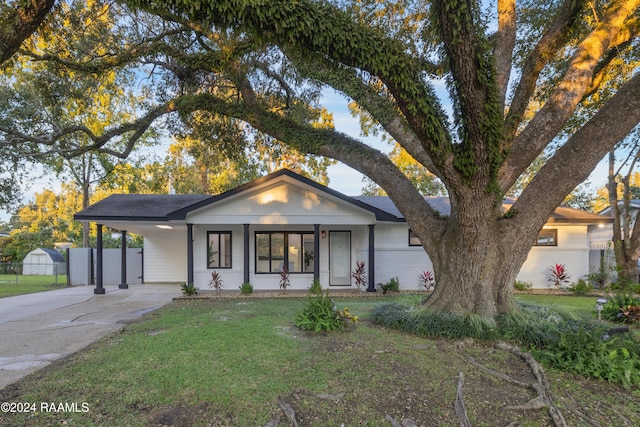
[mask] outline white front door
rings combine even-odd
[[[351,259],[350,236],[350,231],[329,231],[329,258],[330,280],[329,286],[349,286],[351,283],[350,279]]]

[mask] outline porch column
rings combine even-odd
[[[243,278],[244,282],[242,283],[250,283],[250,277],[249,273],[250,265],[249,258],[250,254],[249,247],[250,238],[249,233],[249,228],[250,224],[244,224],[244,274]]]
[[[194,259],[193,254],[193,224],[187,224],[187,284],[194,284],[194,268],[193,263]]]
[[[313,258],[314,266],[313,275],[314,281],[319,280],[320,272],[320,233],[319,229],[321,224],[314,224],[314,260]]]
[[[370,223],[369,228],[369,234],[368,257],[369,266],[368,277],[368,285],[367,292],[376,292],[375,285],[375,244],[374,239],[375,235],[374,230],[375,225]]]
[[[97,239],[96,244],[97,248],[96,253],[97,257],[96,262],[96,287],[94,290],[94,294],[105,294],[105,290],[103,286],[103,238],[102,234],[103,226],[102,224],[96,224],[97,230]]]
[[[121,234],[121,282],[119,286],[120,289],[128,289],[127,278],[127,231],[122,229]]]

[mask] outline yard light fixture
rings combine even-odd
[[[604,305],[605,304],[607,303],[607,299],[605,298],[598,298],[596,304],[595,309],[598,313],[598,320],[601,320],[601,312],[603,311]]]

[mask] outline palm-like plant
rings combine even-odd
[[[570,276],[566,273],[566,266],[563,264],[555,264],[548,269],[547,281],[551,282],[556,288],[560,288],[564,284],[569,283]]]

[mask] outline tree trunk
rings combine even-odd
[[[636,283],[639,282],[639,271],[638,267],[637,258],[630,257],[621,262],[619,260],[618,264],[620,267],[620,272],[621,278],[625,279],[632,283]]]
[[[519,222],[518,231],[514,226],[515,219],[503,218],[501,207],[468,206],[473,204],[465,203],[466,207],[458,209],[449,219],[449,225],[439,248],[426,248],[433,263],[436,282],[436,288],[425,304],[436,311],[463,313],[472,313],[492,320],[496,315],[510,311],[513,304],[513,284],[519,271],[526,260],[532,244],[542,224],[522,226],[524,222]],[[485,203],[495,203],[490,195]]]

